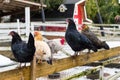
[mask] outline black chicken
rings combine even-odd
[[[71,19],[67,19],[68,25],[65,35],[66,42],[67,42],[72,49],[73,50],[75,51],[75,55],[77,55],[78,52],[83,50],[85,49],[94,50],[92,51],[97,52],[97,48],[93,46],[92,42],[84,35],[77,31],[76,26],[73,20]]]
[[[109,49],[110,49],[108,44],[104,41],[102,41],[99,39],[97,37],[89,28],[87,25],[83,24],[82,26],[82,30],[81,33],[85,35],[85,37],[86,35],[88,39],[91,40],[91,41],[96,48],[99,49],[103,48],[108,50]]]
[[[26,43],[23,41],[22,40],[20,36],[18,35],[19,34],[13,31],[12,31],[8,34],[12,36],[11,48],[14,56],[17,62],[20,62],[20,66],[21,68],[21,63],[25,63],[25,67],[27,62],[31,62],[33,59],[34,54],[35,52],[34,39],[33,35],[30,33],[29,36],[28,43]]]

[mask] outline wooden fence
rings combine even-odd
[[[8,35],[10,31],[14,31],[18,32],[18,24],[16,23],[0,23],[0,34],[1,38],[0,36],[0,42],[7,41],[8,41],[12,38],[9,36]],[[25,24],[24,23],[20,23],[19,27],[20,25],[20,34],[25,34]]]
[[[101,32],[103,32],[107,35],[112,36],[116,36],[120,35],[119,31],[120,33],[120,25],[118,24],[88,24],[93,32],[99,35],[100,35]],[[100,26],[104,27],[103,28],[103,30],[100,30]]]
[[[120,47],[115,47],[117,48],[112,48],[109,50],[104,50],[97,52],[93,53],[95,52],[89,54],[79,55],[74,58],[72,57],[65,58],[54,61],[53,60],[53,65],[50,65],[46,63],[38,64],[37,63],[36,67],[35,71],[36,69],[35,77],[38,78],[42,76],[44,76],[57,72],[68,69],[78,66],[80,66],[96,61],[108,58],[115,56],[120,55]],[[31,80],[31,70],[32,70],[31,66],[27,66],[29,67],[19,69],[15,69],[3,72],[0,72],[0,79],[3,80],[21,80],[21,77],[24,80]],[[0,51],[0,55],[2,53],[2,55],[4,54],[5,56],[4,52],[1,52]],[[7,52],[10,53],[11,53],[11,51]]]
[[[120,33],[120,26],[119,28],[120,25],[116,24],[88,24],[93,32],[98,35],[100,35],[101,32],[104,32],[106,36],[107,35],[114,36],[119,36],[120,35],[119,31]],[[18,25],[20,28],[20,34],[26,34],[27,32],[26,33],[26,28],[24,23],[19,23],[19,25],[16,23],[0,23],[0,37],[1,35],[0,40],[2,39],[3,41],[3,39],[6,40],[4,39],[9,40],[10,39],[10,35],[9,37],[8,34],[10,31],[14,31],[18,32]],[[34,31],[34,28],[39,28],[41,26],[45,27],[48,26],[57,27],[55,26],[60,27],[64,28],[62,27],[66,28],[67,24],[63,22],[48,22],[44,23],[38,22],[31,22],[31,29],[29,30]],[[64,36],[65,32],[66,31],[62,32],[56,31],[52,32],[48,31],[50,32],[46,31],[41,31],[43,35],[45,35],[52,36],[50,35],[59,36]],[[100,27],[98,26],[103,26],[104,28],[104,30],[100,30]]]

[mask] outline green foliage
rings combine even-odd
[[[89,18],[93,20],[93,19],[97,13],[97,8],[95,3],[94,0],[87,0],[86,4],[86,8],[88,17]]]
[[[48,9],[53,9],[57,7],[58,9],[57,5],[58,6],[63,3],[63,0],[45,0],[45,2],[44,2],[47,6]]]
[[[98,2],[98,4],[100,12],[101,15],[104,23],[114,23],[114,18],[115,16],[120,14],[120,5],[118,4],[118,0],[97,0]],[[89,18],[93,20],[93,22],[96,22],[97,13],[98,9],[96,5],[95,0],[87,0],[86,4],[86,8],[88,17]]]

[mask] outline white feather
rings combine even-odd
[[[49,60],[47,59],[51,58],[51,52],[50,48],[46,42],[42,41],[35,41],[36,50],[35,54],[37,59],[45,60]],[[44,55],[44,53],[45,53],[45,54]]]

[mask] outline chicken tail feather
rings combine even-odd
[[[27,43],[28,47],[33,47],[34,45],[34,38],[32,34],[31,33],[29,34],[28,45]]]

